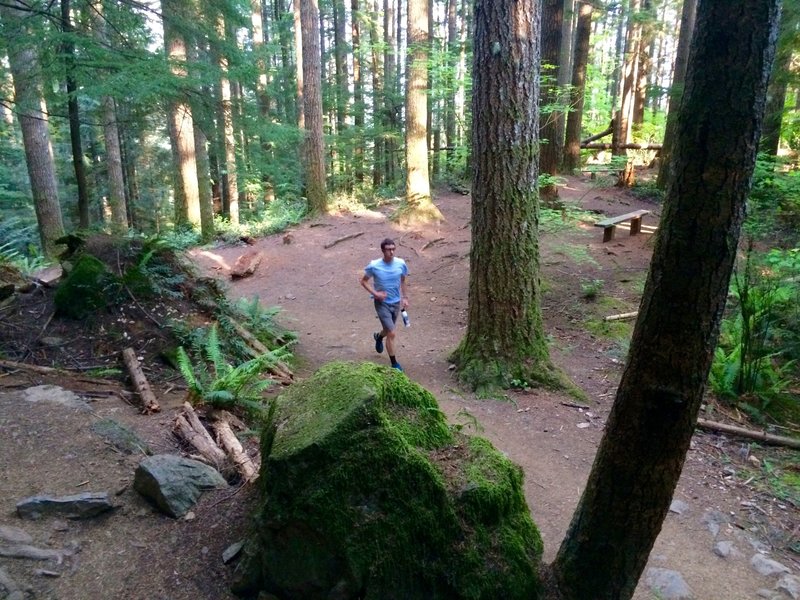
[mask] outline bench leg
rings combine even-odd
[[[612,225],[604,228],[603,235],[603,242],[611,241],[614,237],[616,227]]]
[[[641,217],[634,218],[630,220],[630,235],[632,236],[640,233],[641,229]]]

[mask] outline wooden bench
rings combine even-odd
[[[603,237],[603,242],[607,242],[613,239],[615,233],[616,225],[625,222],[630,221],[630,236],[640,233],[642,216],[649,214],[650,210],[637,210],[632,212],[613,217],[610,217],[597,222],[595,226],[604,228]]]

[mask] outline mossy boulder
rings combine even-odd
[[[261,497],[238,573],[237,594],[253,597],[263,590],[284,599],[349,598],[381,599],[494,598],[537,598],[539,587],[537,571],[543,545],[523,497],[522,471],[484,440],[452,431],[432,395],[396,370],[373,364],[330,363],[305,382],[293,386],[277,400],[275,427],[262,436]]]
[[[120,295],[121,287],[118,278],[114,276],[102,261],[89,254],[82,254],[75,262],[69,273],[59,285],[54,297],[54,303],[58,314],[71,318],[80,319],[100,309],[115,303]]]

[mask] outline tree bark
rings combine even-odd
[[[541,62],[544,66],[540,105],[544,110],[541,116],[539,133],[540,143],[539,172],[555,176],[558,172],[563,153],[563,141],[559,138],[557,122],[559,111],[553,108],[559,102],[558,91],[559,63],[562,33],[564,0],[542,0],[541,29]],[[540,190],[541,196],[550,198],[558,195],[556,185],[547,185]]]
[[[800,10],[795,3],[786,2],[783,9],[775,63],[772,70],[767,95],[767,101],[762,138],[760,144],[761,151],[770,156],[777,156],[780,143],[780,138],[783,115],[789,81],[792,75],[791,66],[797,33],[798,23],[800,19]]]
[[[355,133],[354,140],[354,157],[353,162],[354,178],[357,185],[364,182],[364,130],[365,118],[364,95],[362,70],[361,23],[359,0],[351,0],[351,26],[353,65],[353,109]]]
[[[319,12],[315,0],[300,0],[302,35],[303,75],[303,105],[305,125],[304,159],[306,178],[306,194],[310,213],[324,212],[327,208],[325,150],[323,135],[321,78],[322,70],[320,52]]]
[[[685,91],[681,104],[674,157],[675,175],[668,184],[664,211],[625,369],[587,485],[552,569],[565,599],[630,599],[667,513],[694,430],[716,342],[752,178],[779,13],[779,0],[709,0],[700,2]]]
[[[406,196],[407,210],[405,219],[424,222],[440,220],[444,217],[433,203],[431,197],[428,163],[427,124],[427,93],[428,71],[427,65],[429,37],[428,0],[409,0],[407,20],[408,44],[406,106]]]
[[[621,156],[628,154],[620,146],[631,142],[631,127],[636,96],[641,47],[641,34],[642,28],[639,18],[641,12],[642,0],[629,0],[629,16],[625,42],[624,60],[622,74],[622,90],[620,108],[616,122],[616,128],[613,143],[612,155]],[[621,171],[617,186],[628,187],[633,184],[631,164]]]
[[[145,415],[160,412],[161,409],[155,396],[139,364],[138,358],[132,348],[125,348],[122,353],[123,362],[128,370],[133,384],[142,402],[142,411]]]
[[[64,235],[64,230],[49,128],[49,121],[43,91],[43,85],[36,45],[37,41],[33,33],[29,31],[25,22],[28,13],[25,4],[19,0],[13,0],[0,6],[0,17],[5,28],[4,36],[15,32],[22,43],[8,45],[8,57],[15,89],[15,101],[22,131],[26,162],[42,248],[45,255],[54,259],[57,253],[56,240]]]
[[[231,84],[229,77],[229,62],[226,51],[220,47],[217,58],[220,73],[219,92],[218,119],[221,125],[221,134],[224,159],[225,176],[224,183],[227,202],[227,215],[233,225],[239,225],[239,200],[238,171],[236,157],[236,143],[234,126]],[[219,14],[216,25],[217,34],[223,42],[227,36],[225,18]]]
[[[565,171],[573,172],[580,167],[580,141],[585,93],[586,72],[588,60],[593,6],[590,2],[581,2],[576,29],[575,52],[570,105],[572,109],[567,116],[566,137],[566,145],[564,163]]]
[[[662,149],[660,154],[661,162],[657,179],[657,186],[662,189],[666,187],[668,179],[671,173],[671,159],[673,143],[678,122],[680,100],[683,93],[683,86],[686,74],[689,52],[695,24],[697,0],[684,0],[683,4],[679,36],[673,71],[673,77],[669,95],[668,113]]]
[[[66,37],[61,47],[65,68],[65,84],[68,96],[68,108],[73,168],[75,172],[78,197],[78,223],[80,228],[86,229],[90,226],[89,205],[89,193],[85,168],[83,158],[81,135],[80,116],[77,93],[78,88],[75,76],[75,54],[74,45],[70,37],[74,30],[70,16],[71,6],[70,0],[61,0],[61,28]]]
[[[193,130],[193,118],[191,108],[182,93],[176,93],[169,103],[168,125],[176,171],[175,216],[177,223],[189,223],[195,225],[200,223],[197,171]],[[165,47],[172,74],[180,81],[187,77],[187,50],[185,41],[176,25],[179,21],[188,17],[184,14],[180,0],[162,0],[162,7]]]
[[[226,454],[215,442],[198,417],[192,406],[189,402],[184,402],[183,408],[184,412],[176,417],[174,425],[174,431],[178,437],[190,443],[208,463],[222,471],[227,461]]]
[[[555,379],[542,326],[538,228],[539,212],[537,184],[538,152],[539,21],[536,1],[495,0],[476,4],[473,66],[472,131],[473,166],[472,177],[472,237],[467,332],[453,356],[460,379],[475,389],[511,386],[511,380],[554,383]]]

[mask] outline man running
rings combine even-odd
[[[408,271],[405,261],[394,256],[396,248],[394,241],[387,237],[380,245],[384,257],[370,261],[365,270],[364,275],[360,281],[362,287],[371,294],[377,315],[382,325],[382,331],[373,334],[376,352],[382,353],[384,349],[384,340],[392,367],[404,371],[396,359],[394,344],[396,335],[395,326],[399,313],[409,305],[406,288],[406,278]]]

